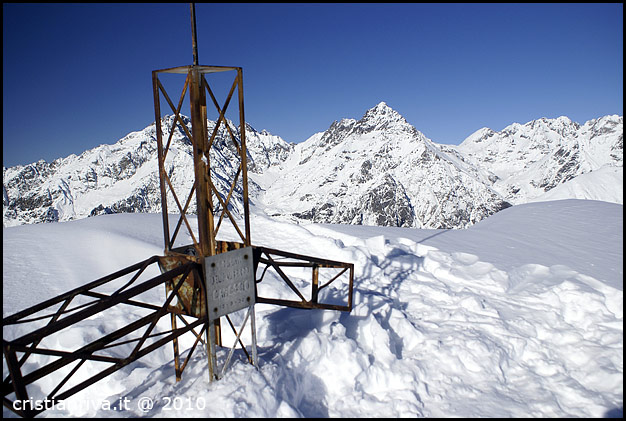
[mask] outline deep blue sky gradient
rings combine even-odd
[[[289,142],[300,142],[342,118],[360,118],[365,111],[383,100],[434,142],[457,144],[482,126],[500,130],[514,122],[524,123],[542,117],[554,118],[564,115],[580,123],[609,114],[623,115],[623,4],[376,4],[198,3],[196,9],[200,65],[243,66],[246,121],[258,130],[265,129]],[[192,64],[189,3],[89,4],[3,4],[3,9],[3,166],[10,166],[78,154],[103,143],[112,144],[130,132],[142,129],[154,121],[151,70]]]

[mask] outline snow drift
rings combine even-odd
[[[205,350],[196,351],[180,382],[175,382],[171,346],[163,347],[68,399],[65,406],[44,412],[42,416],[107,417],[409,417],[597,417],[623,414],[623,205],[588,200],[565,200],[518,205],[504,210],[465,230],[422,230],[402,228],[316,224],[296,225],[275,221],[262,214],[252,214],[252,242],[256,245],[355,263],[354,310],[350,313],[294,309],[256,304],[259,369],[247,364],[242,358],[236,359],[223,380],[209,383]],[[114,214],[61,223],[3,228],[3,316],[8,315],[162,251],[161,218],[158,214]],[[91,319],[89,328],[68,329],[63,341],[71,349],[106,330],[107,323],[125,323],[122,309],[115,320]],[[5,408],[4,417],[14,415]],[[138,405],[149,400],[151,407]]]

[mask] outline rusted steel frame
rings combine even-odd
[[[111,296],[115,296],[120,294],[121,292],[134,283],[145,270],[148,266],[149,266],[154,263],[149,261],[151,260],[145,260],[142,265],[139,269],[137,273],[124,285],[111,294]]]
[[[57,321],[52,325],[43,327],[38,329],[10,342],[24,345],[32,342],[43,336],[47,336],[65,328],[77,322],[127,300],[137,295],[165,282],[167,280],[183,273],[191,264],[187,264],[155,277],[140,284],[116,296],[112,296],[98,301],[91,306],[65,318]]]
[[[273,267],[292,290],[296,291],[297,289],[284,273],[280,270],[280,266],[291,267],[312,267],[312,289],[311,300],[307,301],[298,291],[297,295],[301,298],[301,302],[288,300],[259,297],[258,293],[256,298],[258,303],[264,303],[281,305],[299,308],[313,309],[312,308],[337,310],[344,311],[350,311],[352,307],[352,302],[353,284],[354,278],[353,274],[354,268],[353,264],[306,256],[288,252],[260,247],[255,247],[256,254],[255,258],[257,262],[267,265],[263,272],[261,279],[256,280],[257,284],[261,281],[266,272],[269,267]],[[329,285],[341,276],[349,269],[348,289],[348,306],[318,303],[318,292]],[[319,286],[319,268],[328,268],[343,269],[331,279],[321,286]],[[278,261],[271,258],[270,254],[298,260],[309,260],[304,262],[282,261]]]
[[[62,302],[69,298],[98,287],[137,270],[141,268],[145,262],[154,263],[158,261],[158,256],[153,256],[143,261],[120,270],[112,274],[105,276],[85,285],[81,286],[55,297],[38,304],[2,319],[2,325],[3,327],[14,324],[20,319],[43,310],[51,306]]]
[[[208,92],[221,118],[225,112],[225,108],[223,112],[216,99],[205,78],[203,76],[203,83],[204,87]],[[225,118],[224,119],[225,125],[231,137],[236,148],[238,154],[241,155],[240,147],[236,140],[236,136],[233,133]],[[231,95],[235,85],[236,79],[231,89],[231,93],[228,95]],[[226,107],[229,105],[227,103]]]
[[[188,65],[184,66],[180,66],[169,68],[156,70],[152,72],[161,73],[169,73],[184,74],[188,72],[192,67],[197,69],[200,73],[213,73],[226,71],[237,70],[238,67],[227,66],[205,65],[191,66],[193,65]]]
[[[301,260],[306,260],[307,262],[316,264],[322,267],[349,267],[353,267],[353,263],[348,263],[315,257],[306,255],[302,255],[290,252],[283,251],[261,246],[254,246],[254,248],[262,253],[280,256],[288,258],[296,259]],[[277,261],[273,261],[277,264],[279,264]],[[279,263],[283,265],[286,263]]]
[[[177,122],[177,120],[180,122],[181,126],[184,126],[183,122],[180,119],[179,114],[180,116],[180,111],[189,82],[189,76],[186,76],[185,82],[178,105],[175,111],[175,116],[174,121],[169,134],[167,144],[165,148],[163,156],[166,157],[171,143]]]
[[[47,315],[41,318],[29,319],[34,321],[39,320],[43,318],[51,317],[51,319],[47,325],[54,323],[62,315],[60,314],[66,313],[65,309],[67,308],[74,297],[69,297],[57,311],[53,316]],[[18,366],[21,367],[27,359],[37,347],[43,338],[41,338],[30,345],[18,363]],[[9,378],[8,376],[3,382],[3,387],[7,387]],[[25,323],[26,321],[22,320],[17,323]],[[77,308],[67,311],[75,311]]]
[[[236,184],[236,182],[241,172],[241,162],[236,173],[236,174],[232,183],[228,194],[225,203],[229,203]],[[216,234],[218,231],[224,216],[224,212],[222,212],[219,219],[215,229]],[[235,222],[230,218],[232,223],[235,224]]]
[[[86,305],[90,305],[91,303],[79,306],[70,310],[66,311],[65,310],[72,300],[73,300],[74,296],[67,299],[54,315],[49,314],[44,316],[33,318],[34,319],[18,320],[15,324],[26,323],[41,320],[45,318],[51,318],[47,325],[54,323],[60,316],[62,314],[69,312],[74,311],[85,306]],[[23,350],[24,354],[18,363],[18,367],[21,367],[27,359],[37,348],[37,347],[43,338],[42,338],[32,343],[29,347],[23,347],[26,349]],[[5,388],[9,385],[10,381],[10,376],[7,376],[3,381],[3,388]]]
[[[164,179],[165,173],[165,161],[162,137],[160,103],[159,87],[160,83],[157,71],[152,71],[153,94],[155,117],[155,126],[157,141],[158,167],[159,173],[161,200],[161,204],[162,220],[164,240],[164,248],[167,253],[170,249],[169,220],[167,208],[167,198],[166,183]]]
[[[194,293],[191,303],[187,302],[178,294],[178,290],[172,292],[173,295],[169,298],[173,298],[173,296],[177,297],[184,310],[187,313],[182,313],[185,314],[191,315],[193,312],[192,308],[196,308],[195,307],[197,303],[197,294]],[[167,304],[169,305],[169,300]]]
[[[203,329],[199,332],[201,333],[196,333],[195,330],[191,330],[194,335],[197,338],[199,338],[199,340],[203,345],[205,344],[203,340],[202,340],[200,336],[202,335],[203,331],[205,328],[205,326],[203,326]],[[184,315],[180,314],[176,313],[176,314],[181,321],[187,326],[189,326],[189,324],[182,316]],[[188,317],[192,317],[194,316],[190,316]]]
[[[46,365],[23,376],[23,383],[29,384],[40,379],[65,366],[79,359],[85,359],[90,357],[95,352],[99,351],[105,345],[124,336],[145,325],[151,322],[153,315],[148,315],[136,321],[125,327],[103,337],[75,351],[71,352],[67,355]]]
[[[222,109],[221,110],[207,82],[203,77],[204,84],[203,88],[205,87],[213,100],[216,107],[219,113],[219,117],[214,128],[208,143],[207,151],[211,148],[221,122],[223,120],[234,142],[237,149],[238,154],[240,154],[240,149],[236,142],[235,138],[230,129],[228,125],[227,121],[225,117],[225,113],[229,105],[233,95],[236,86],[237,86],[238,79],[236,76],[232,85],[226,100]]]
[[[200,246],[198,250],[200,256],[207,256],[215,254],[215,240],[213,230],[214,228],[210,192],[208,184],[208,180],[210,177],[209,160],[205,126],[206,124],[206,102],[203,89],[201,89],[200,72],[194,65],[189,69],[190,79],[190,101],[192,128],[193,135],[192,139],[196,190],[199,242]]]
[[[181,215],[186,215],[187,210],[192,198],[196,188],[195,183],[194,184],[191,189],[185,204],[185,206],[182,213],[178,220],[177,224],[169,244],[170,246],[170,250],[171,250],[173,246],[179,230],[181,226],[183,221],[183,216]]]
[[[241,67],[237,68],[239,110],[240,122],[241,162],[243,182],[243,200],[245,229],[245,235],[244,246],[251,246],[250,212],[249,211],[248,185],[247,166],[246,126],[245,121],[244,105],[243,86],[243,71]]]
[[[305,262],[286,262],[277,260],[273,262],[273,264],[277,266],[290,267],[312,267],[317,265],[315,263]],[[260,263],[267,264],[271,264],[272,262],[268,260],[261,257],[259,260]]]
[[[205,321],[207,320],[199,319],[192,323],[189,327],[179,329],[171,333],[167,336],[138,352],[134,359],[124,359],[108,368],[58,395],[54,401],[61,401],[73,395],[105,377],[126,366],[176,338],[188,332],[193,328],[207,322]],[[26,411],[29,416],[34,416],[44,411],[45,409],[37,410]],[[12,410],[12,405],[7,405],[8,399],[5,398],[5,406]],[[22,399],[18,397],[19,400],[28,401],[28,397]]]
[[[212,182],[212,180],[209,180],[210,189],[216,193],[216,196],[223,208],[222,211],[222,216],[226,213],[230,220],[232,224],[235,228],[243,241],[247,241],[244,235],[239,228],[234,218],[228,209],[227,206],[228,201],[224,202],[219,192]],[[232,188],[230,192],[229,191],[229,196],[228,200],[230,200],[230,194],[232,192]],[[217,235],[218,227],[215,230],[215,235]],[[235,178],[234,182],[238,181]],[[232,187],[234,187],[234,183],[233,185]],[[222,217],[220,221],[221,222]]]
[[[269,261],[269,265],[271,265],[276,271],[283,280],[290,288],[303,302],[307,301],[304,297],[291,281],[287,276],[280,268],[279,266],[275,265],[273,259],[266,252],[266,256]]]
[[[309,300],[313,303],[317,303],[318,301],[319,287],[319,266],[315,265],[313,265],[312,270],[312,283],[311,300]]]
[[[187,219],[186,214],[182,207],[171,182],[168,175],[164,175],[165,180],[171,191],[174,198],[176,204],[181,213],[179,218],[183,218],[193,242],[199,251],[200,249],[200,244],[197,240],[193,233],[193,231]]]
[[[70,357],[75,352],[69,351],[64,351],[52,349],[44,348],[35,348],[31,350],[31,354],[41,355],[45,355],[59,357]],[[81,359],[97,361],[98,362],[117,362],[121,360],[121,358],[99,355],[90,354],[88,355],[83,355]],[[30,350],[30,347],[19,345],[14,344],[13,349],[17,352],[26,352]],[[120,344],[115,344],[110,347],[119,345]],[[106,346],[101,348],[104,349],[108,347]]]
[[[3,386],[3,403],[8,408],[14,411],[13,406],[9,404],[12,402],[5,397],[10,393],[14,391],[17,400],[24,402],[28,401],[28,396],[21,372],[20,365],[18,364],[16,352],[12,345],[8,342],[3,340],[3,352],[9,373],[10,382]],[[27,410],[19,413],[17,414],[24,416],[29,415],[29,411]],[[10,389],[9,393],[4,392],[5,390],[9,389],[11,383],[15,386]]]
[[[169,105],[172,111],[176,113],[176,108],[175,108],[166,91],[159,80],[157,78],[158,85],[165,98]],[[192,139],[192,137],[188,130],[186,126],[180,118],[181,117],[177,114],[175,119],[175,123],[177,119],[178,121],[189,138]],[[187,86],[187,83],[184,85]],[[182,97],[181,100],[182,102]],[[160,115],[159,118],[160,120]]]
[[[196,336],[196,339],[189,352],[183,364],[179,369],[180,371],[180,375],[182,375],[182,373],[186,367],[199,341],[200,342],[205,346],[205,342],[201,339],[201,337],[208,325],[207,324],[203,324],[199,334],[196,334],[194,330],[192,329],[191,328],[192,333]]]
[[[166,300],[161,309],[157,310],[150,325],[146,330],[144,334],[137,344],[135,348],[132,352],[129,358],[134,358],[134,357],[148,338],[153,329],[155,328],[157,323],[166,312],[170,303],[174,297],[178,297],[178,292],[184,283],[187,277],[191,270],[192,266],[190,264],[177,284],[172,290],[169,296]]]
[[[337,279],[346,272],[349,268],[344,268],[344,269],[331,279],[321,286],[318,287],[318,291],[326,287],[331,284],[331,283]]]
[[[155,305],[134,300],[127,300],[120,303],[125,304],[131,305],[137,307],[142,307],[151,310],[156,310],[161,307]],[[95,298],[101,299],[113,296],[100,293],[93,292],[91,291],[87,291],[82,294],[88,296]],[[79,306],[84,307],[85,305]],[[91,302],[87,304],[92,304]]]
[[[249,362],[252,362],[249,354],[246,349],[246,348],[242,341],[238,338],[238,341],[240,345],[248,359]],[[228,314],[225,316],[229,324],[235,335],[238,335],[238,333]],[[241,329],[242,329],[246,326],[242,325]]]
[[[69,389],[65,392],[59,395],[57,399],[61,400],[66,398],[114,372],[127,365],[135,361],[172,340],[191,330],[193,328],[207,322],[201,318],[191,323],[189,328],[181,328],[171,333],[167,336],[143,349],[132,360],[126,359],[105,370],[71,389]]]
[[[339,268],[338,266],[332,265],[321,265],[317,263],[307,262],[298,262],[288,261],[274,260],[274,264],[278,266],[293,267],[312,267],[316,266],[322,268]],[[271,263],[268,260],[261,257],[259,261],[262,263],[267,264]]]
[[[193,62],[194,66],[198,66],[197,38],[196,31],[195,5],[194,3],[190,3],[191,20],[192,34],[193,59]]]
[[[293,301],[282,299],[278,299],[262,297],[256,297],[256,303],[259,304],[259,303],[277,305],[288,307],[303,309],[321,309],[341,311],[351,312],[351,305],[345,305],[347,306],[329,304],[321,303],[315,303],[307,301]]]
[[[129,339],[124,341],[112,343],[108,344],[104,346],[99,350],[98,351],[111,348],[130,343],[139,341],[139,340],[143,338],[132,338],[134,339]],[[177,329],[171,329],[173,330],[162,332],[153,333],[147,337],[150,338],[150,339],[168,334]],[[115,360],[119,360],[121,361],[123,359],[118,358]],[[96,355],[95,357],[101,357]],[[111,359],[115,359],[113,356]],[[92,356],[94,356],[93,353]]]
[[[233,250],[237,250],[244,247],[244,244],[239,242],[233,241],[217,241],[218,251],[220,253],[221,253]]]
[[[134,322],[91,343],[86,345],[79,349],[70,353],[60,360],[56,360],[24,376],[22,380],[29,384],[61,368],[75,360],[79,359],[90,358],[93,353],[98,351],[111,342],[116,340],[134,331],[151,322],[156,316],[157,313],[148,315]],[[145,283],[152,286],[146,289],[141,289],[135,295],[145,291],[163,283],[162,276],[158,276]],[[189,273],[193,264],[185,265],[180,267],[185,269],[181,273]],[[184,276],[179,282],[178,288],[185,281]],[[14,340],[16,348],[23,344]],[[88,314],[79,320],[84,320],[93,314]],[[173,277],[178,275],[179,273],[169,274]],[[169,272],[181,272],[174,269]],[[150,282],[158,279],[159,282]],[[47,336],[55,331],[45,334]],[[112,307],[110,306],[102,310]]]
[[[20,324],[29,323],[53,317],[49,324],[57,320],[57,312],[59,317],[62,314],[67,314],[92,305],[98,300],[88,302],[78,305],[70,309],[62,311],[62,307],[54,314],[48,314],[28,319],[22,319],[15,322],[14,324]],[[82,295],[93,298],[101,299],[116,295],[114,294],[110,295],[89,291],[84,291],[69,299],[63,305],[69,304],[70,300],[78,296]],[[161,307],[159,307],[154,305],[133,300],[127,300],[121,303],[139,307],[143,307],[151,310],[155,310]]]
[[[106,362],[112,362],[117,365],[136,360],[140,355],[145,355],[144,351],[139,349],[147,339],[147,335],[159,319],[166,313],[167,307],[176,292],[184,283],[191,270],[198,270],[196,264],[187,264],[163,274],[168,276],[158,276],[143,284],[153,287],[163,283],[163,278],[173,278],[181,274],[183,275],[165,303],[159,310],[123,328],[87,345],[76,351],[70,353],[52,350],[35,350],[31,352],[52,355],[58,355],[62,358],[55,361],[22,377],[20,371],[19,376],[15,376],[15,369],[19,370],[19,366],[10,361],[10,374],[13,379],[19,377],[20,384],[14,383],[16,391],[27,384],[29,384],[78,359],[84,360],[89,359]],[[145,335],[139,339],[140,343],[126,359],[120,359],[93,355],[93,353],[105,348],[108,343],[126,335],[151,322],[152,324]],[[13,355],[22,349],[28,349],[24,344],[17,342],[30,335],[26,336],[12,342],[4,341],[5,355],[11,346]],[[133,293],[138,294],[144,292],[145,288],[133,288]],[[185,328],[185,332],[192,329],[196,325],[195,323]],[[4,392],[5,396],[13,391],[5,387]],[[118,346],[123,343],[118,343],[111,346]],[[7,357],[8,361],[15,357]],[[113,302],[116,300],[107,300]],[[90,316],[86,314],[85,318]]]
[[[93,302],[84,303],[68,310],[65,310],[70,303],[76,296],[73,296],[68,298],[58,310],[53,314],[48,314],[28,319],[20,319],[11,324],[18,324],[29,323],[49,318],[53,318],[48,322],[48,324],[52,323],[58,319],[62,314],[70,313],[79,309],[93,304]]]
[[[48,399],[52,399],[54,396],[80,368],[87,360],[85,359],[81,359],[77,364],[60,383],[48,394]]]
[[[175,377],[177,382],[181,380],[182,376],[182,371],[180,368],[180,360],[178,340],[177,338],[172,341],[174,355],[174,359]],[[176,314],[170,312],[170,319],[173,332],[177,329],[176,318]]]
[[[17,410],[12,407],[13,402],[12,401],[5,397],[4,399],[3,397],[3,405],[8,409],[15,413],[17,415],[23,418],[31,418],[34,416],[29,413],[31,412],[27,413],[21,410]],[[19,399],[23,402],[26,400],[24,400]]]
[[[128,358],[134,358],[134,357],[148,338],[153,329],[155,328],[157,323],[163,316],[167,311],[170,303],[174,297],[178,297],[178,292],[182,286],[185,282],[187,277],[191,271],[193,266],[189,263],[188,267],[181,277],[176,286],[171,291],[169,296],[166,300],[161,309],[157,310],[153,317],[154,317],[152,322]]]

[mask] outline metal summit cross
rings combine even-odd
[[[352,264],[251,245],[242,71],[240,67],[198,66],[195,20],[195,6],[191,4],[192,31],[194,65],[153,71],[152,75],[164,243],[164,255],[151,257],[2,319],[3,335],[3,405],[22,417],[33,417],[168,343],[173,343],[176,380],[180,378],[199,342],[207,347],[210,382],[223,377],[238,344],[251,364],[258,366],[254,304],[272,304],[297,308],[351,311],[354,269]],[[170,147],[176,128],[188,139],[194,163],[194,181],[182,197],[174,186],[178,168],[172,162]],[[230,180],[215,175],[211,168],[211,153],[221,141],[221,147],[230,149],[235,170]],[[101,321],[102,337],[86,338],[73,349],[61,345],[68,330],[92,326],[94,318]],[[225,101],[220,105],[206,77],[226,72],[236,73]],[[161,80],[167,74],[186,75],[178,105],[174,106]],[[221,318],[228,322],[234,336],[234,343],[224,358],[218,358],[217,348],[222,346]],[[162,129],[161,96],[174,113],[166,140]],[[225,116],[236,89],[237,93],[239,128],[232,127]],[[188,90],[191,112],[191,131],[184,122],[179,111]],[[183,335],[193,342],[182,365],[178,339]],[[209,134],[207,93],[217,113],[216,124]],[[218,232],[228,225],[240,241],[218,240]],[[175,243],[183,225],[192,243],[176,247]],[[187,215],[195,195],[197,225],[196,230]],[[244,344],[244,328],[250,324],[250,353]],[[228,134],[226,143],[217,136],[220,127]],[[163,322],[170,318],[171,329],[162,331]],[[170,215],[167,209],[174,206],[179,213]],[[170,217],[178,220],[170,231]],[[165,289],[165,299],[158,298]],[[240,327],[234,326],[238,316]]]
[[[193,55],[194,65],[153,71],[153,86],[164,235],[166,256],[161,258],[160,263],[164,271],[190,261],[203,265],[204,279],[189,279],[180,289],[189,293],[178,302],[177,311],[187,316],[206,317],[213,328],[208,330],[207,345],[210,357],[209,370],[211,379],[221,377],[232,355],[233,345],[221,373],[217,370],[215,348],[221,344],[220,318],[224,315],[236,336],[235,344],[239,343],[253,365],[257,365],[254,303],[266,303],[301,308],[312,308],[350,311],[352,306],[353,264],[311,257],[252,245],[250,237],[250,219],[248,195],[247,158],[242,67],[198,66],[195,14],[195,6],[190,4],[191,16]],[[190,140],[194,160],[195,182],[186,196],[184,207],[171,181],[172,168],[166,168],[165,162],[175,128],[180,127]],[[215,176],[210,166],[212,149],[216,147],[216,139],[220,127],[228,134],[233,155],[238,160],[236,172],[228,185],[215,182]],[[268,270],[274,273],[299,300],[260,296],[260,283]],[[346,305],[340,305],[320,302],[320,290],[343,277],[348,297]],[[208,76],[220,72],[236,72],[222,107],[207,80]],[[165,73],[187,75],[176,108],[158,78]],[[295,285],[299,282],[288,277],[287,269],[311,268],[311,281],[309,298]],[[174,115],[166,143],[161,125],[160,95],[164,97]],[[240,242],[218,241],[217,235],[223,223],[230,224],[240,238]],[[234,129],[225,115],[237,89],[239,126]],[[180,214],[173,235],[169,231],[168,194],[172,195],[173,200]],[[188,89],[191,111],[191,133],[180,116],[180,108]],[[174,242],[183,223],[193,241],[191,245],[173,248]],[[243,220],[237,220],[232,211],[233,192],[239,192],[242,197]],[[194,194],[196,199],[197,219],[197,237],[186,214]],[[251,357],[239,337],[248,319],[251,326]],[[228,314],[243,309],[248,309],[243,324],[238,333]],[[207,115],[210,108],[216,114],[216,122],[211,131],[207,126]],[[178,346],[174,339],[177,379],[181,373],[178,362]],[[320,273],[321,269],[332,272],[326,278],[324,284],[320,286]],[[192,298],[197,297],[196,308],[192,307]],[[207,105],[209,96],[214,108]],[[261,279],[255,279],[258,272],[262,273]],[[172,288],[173,282],[167,285]]]

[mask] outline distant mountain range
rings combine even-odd
[[[478,130],[457,146],[438,144],[427,138],[382,101],[359,118],[334,121],[326,131],[315,134],[300,144],[290,144],[266,131],[259,132],[248,125],[246,129],[249,167],[249,190],[251,206],[281,220],[426,228],[464,228],[508,206],[533,201],[574,197],[623,203],[623,117],[614,115],[591,120],[581,125],[564,117],[534,120],[523,125],[515,123],[498,132],[485,128]],[[160,212],[160,201],[155,124],[132,133],[112,145],[104,145],[48,163],[44,161],[3,169],[3,226],[70,220],[115,212]],[[165,169],[177,191],[189,191],[194,181],[190,143],[183,130],[176,126]],[[232,144],[225,130],[220,130],[210,157],[215,183],[223,183],[235,173]],[[166,138],[173,116],[165,116],[162,123]],[[168,202],[169,211],[177,209],[171,197]],[[235,204],[232,212],[241,214],[242,210]],[[184,123],[190,128],[190,119],[183,117]],[[216,123],[208,121],[209,129]]]

